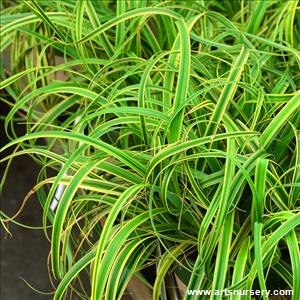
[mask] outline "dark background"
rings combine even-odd
[[[0,300],[43,300],[52,299],[52,295],[48,295],[40,294],[30,288],[21,278],[24,279],[36,289],[45,292],[53,292],[48,275],[47,266],[47,259],[50,249],[50,244],[46,239],[42,230],[34,230],[23,228],[10,222],[9,227],[12,237],[6,233],[1,224],[1,251],[0,268],[1,284],[0,289],[1,291]],[[39,168],[29,156],[18,156],[11,165],[0,199],[1,210],[11,217],[19,208],[25,196],[32,188],[35,184]],[[16,220],[24,224],[32,226],[41,226],[42,222],[42,210],[36,196],[32,195],[21,213]],[[0,147],[8,142],[3,129],[3,119],[1,119],[0,126]],[[0,115],[5,116],[9,109],[4,104],[0,102]],[[24,125],[16,125],[15,128],[19,136],[24,134]],[[0,178],[2,178],[5,166],[2,162],[0,165]],[[1,158],[10,153],[13,148],[7,151],[0,153]]]

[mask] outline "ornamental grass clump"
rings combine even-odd
[[[297,1],[76,1],[18,1],[12,6],[9,1],[2,2],[1,33],[1,52],[4,57],[1,72],[2,99],[11,109],[5,117],[5,132],[11,141],[1,149],[12,151],[0,162],[8,164],[17,155],[30,155],[41,167],[35,190],[43,209],[43,229],[51,244],[51,270],[55,286],[54,299],[73,299],[75,294],[81,299],[120,299],[133,278],[137,278],[154,299],[205,299],[198,296],[188,295],[187,290],[210,290],[291,289],[295,300],[300,299],[300,163],[299,132],[300,118],[299,67],[300,11]],[[13,128],[17,122],[26,122],[27,135],[17,136]],[[4,226],[12,219],[1,211],[1,221]],[[53,203],[57,189],[61,190],[56,207]],[[235,294],[230,299],[251,299],[250,295],[242,298]],[[222,299],[221,295],[212,295],[210,299]]]

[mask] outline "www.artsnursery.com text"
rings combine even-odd
[[[239,296],[248,296],[246,295],[255,296],[290,296],[294,295],[292,290],[229,290],[225,289],[223,290],[187,290],[187,295],[192,296],[213,296],[211,295],[220,296],[230,296],[234,295]]]

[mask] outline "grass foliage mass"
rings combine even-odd
[[[300,155],[299,138],[300,118],[299,67],[300,11],[298,1],[218,1],[214,0],[180,1],[41,1],[2,1],[1,32],[1,98],[11,109],[5,117],[5,131],[11,141],[0,150],[10,149],[10,154],[0,161],[8,167],[14,156],[31,155],[41,168],[35,191],[43,208],[43,228],[51,244],[51,270],[55,283],[54,299],[73,299],[75,293],[81,299],[120,299],[133,276],[151,291],[153,299],[197,299],[196,296],[179,295],[178,282],[187,289],[270,289],[279,287],[294,290],[293,300],[300,300]],[[65,188],[56,211],[49,209],[57,188],[63,184]],[[26,122],[27,135],[17,136],[13,128],[17,122]],[[12,220],[1,211],[1,221],[4,226]],[[154,272],[154,281],[146,275]],[[217,294],[210,299],[222,299]],[[231,300],[242,299],[232,295]]]

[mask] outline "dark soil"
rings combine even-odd
[[[47,265],[47,259],[50,248],[50,244],[46,239],[42,230],[34,230],[22,228],[10,222],[9,227],[12,237],[7,234],[1,225],[1,255],[0,266],[1,284],[0,288],[1,292],[0,300],[43,300],[52,299],[51,295],[40,294],[30,288],[24,281],[25,280],[36,289],[45,292],[50,292],[53,290],[48,276]],[[30,157],[20,156],[13,161],[3,190],[0,196],[1,210],[11,216],[18,210],[25,196],[35,184],[39,168]],[[33,195],[27,203],[21,214],[17,217],[17,221],[30,226],[41,226],[42,220],[42,212],[41,207],[35,195]],[[1,120],[0,129],[0,140],[1,146],[7,142],[3,129],[3,123]],[[0,178],[2,178],[5,165],[1,163],[0,168]],[[20,135],[25,131],[20,125],[17,130]],[[5,114],[5,110],[2,103],[1,108],[1,115]],[[0,153],[2,158],[9,153]]]

